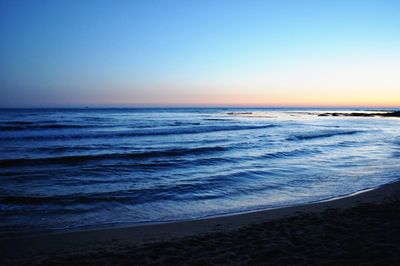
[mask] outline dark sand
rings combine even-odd
[[[0,240],[0,265],[400,265],[400,182],[395,182],[367,192],[331,201],[237,215],[192,221],[170,223],[111,229],[66,233]]]

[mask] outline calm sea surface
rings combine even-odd
[[[117,226],[153,222],[198,218],[299,204],[333,198],[384,184],[398,179],[400,171],[400,119],[392,118],[332,117],[319,117],[315,114],[327,110],[297,109],[196,109],[192,108],[170,109],[84,109],[0,110],[0,237],[20,234]]]

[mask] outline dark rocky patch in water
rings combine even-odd
[[[326,116],[345,117],[400,117],[400,111],[390,111],[392,112],[380,113],[360,113],[356,112],[348,113],[323,113],[317,115],[319,116]]]

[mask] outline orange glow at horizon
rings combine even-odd
[[[305,59],[262,67],[258,66],[251,69],[228,69],[224,71],[203,76],[198,79],[183,79],[179,76],[166,80],[162,80],[151,83],[128,85],[123,89],[115,90],[113,95],[104,95],[103,99],[95,103],[99,104],[162,106],[284,106],[325,107],[400,107],[400,57],[354,57],[348,58],[328,58],[315,60]]]

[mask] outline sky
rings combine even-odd
[[[40,0],[0,0],[0,107],[70,107],[93,106],[354,106],[388,107],[400,105],[400,1],[375,0],[347,1],[276,0],[252,1],[195,0],[191,1],[145,0],[120,1],[82,0],[78,1]]]

